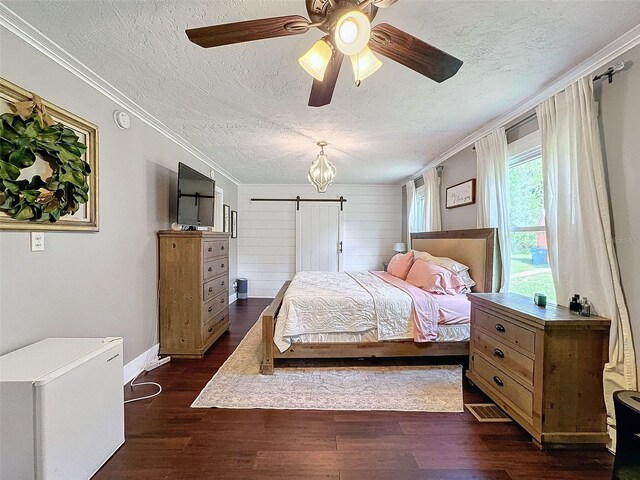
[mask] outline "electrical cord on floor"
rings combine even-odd
[[[158,387],[158,391],[150,395],[134,398],[124,401],[124,404],[146,399],[152,398],[158,395],[162,392],[162,386],[155,382],[148,382],[134,383],[136,379],[140,376],[141,372],[142,373],[146,371],[144,370],[139,373],[131,380],[130,385],[131,388],[138,386],[153,385]]]
[[[150,363],[147,357],[147,361],[145,366],[145,370],[140,371],[130,382],[130,386],[131,390],[135,386],[153,385],[158,387],[158,391],[154,394],[131,399],[124,401],[124,404],[146,399],[152,398],[158,395],[162,392],[162,386],[155,382],[143,382],[134,384],[135,380],[144,372],[146,373],[146,368]],[[159,300],[160,284],[159,279],[157,283],[156,308],[156,323],[155,321],[156,329],[154,332],[154,342],[157,333],[158,325]],[[158,358],[156,356],[156,361]]]

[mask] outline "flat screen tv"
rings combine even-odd
[[[213,227],[215,215],[215,181],[208,177],[187,166],[180,162],[178,168],[177,223],[186,226],[194,226]]]

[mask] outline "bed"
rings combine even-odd
[[[262,350],[261,373],[272,374],[277,359],[395,357],[467,355],[469,350],[469,305],[465,295],[437,295],[437,324],[428,341],[414,342],[415,327],[407,320],[414,302],[404,289],[400,279],[395,286],[384,272],[299,272],[293,281],[286,281],[276,297],[262,315]],[[438,257],[448,257],[468,266],[470,276],[476,282],[473,292],[496,292],[499,285],[500,259],[495,228],[438,232],[416,233],[411,234],[413,250],[426,252]]]

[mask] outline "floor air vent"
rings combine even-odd
[[[467,409],[470,411],[479,422],[512,422],[511,418],[506,415],[499,407],[492,403],[486,404],[466,404]]]

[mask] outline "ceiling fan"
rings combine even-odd
[[[314,27],[327,34],[298,60],[303,67],[314,78],[308,106],[319,107],[330,103],[344,56],[348,55],[351,60],[356,85],[373,73],[382,65],[373,52],[380,54],[438,82],[443,82],[457,73],[464,62],[389,24],[378,24],[372,28],[371,23],[379,8],[388,8],[398,0],[304,0],[310,20],[298,15],[276,17],[196,28],[185,30],[189,40],[202,47],[207,48],[305,33]]]

